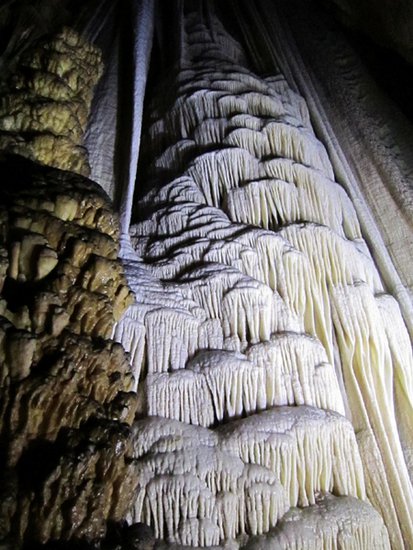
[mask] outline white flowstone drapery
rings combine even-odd
[[[153,525],[157,537],[176,545],[217,546],[237,539],[248,548],[389,548],[408,548],[413,536],[412,441],[413,362],[409,337],[396,300],[387,292],[364,239],[358,215],[345,189],[337,181],[328,153],[314,133],[305,100],[289,86],[282,74],[262,79],[249,70],[242,48],[210,13],[208,18],[183,10],[180,64],[176,76],[154,95],[144,152],[153,159],[149,176],[158,183],[139,200],[140,219],[129,228],[133,248],[124,263],[136,301],[116,327],[115,337],[129,352],[144,417],[135,425],[135,452],[142,471],[131,519]]]

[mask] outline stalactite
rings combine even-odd
[[[132,118],[127,170],[122,195],[120,210],[120,221],[122,237],[125,238],[128,234],[131,216],[136,177],[141,135],[144,97],[152,42],[154,22],[154,0],[139,0],[132,3],[132,26],[134,35],[133,40],[133,72],[132,97],[128,99],[132,104]]]
[[[222,426],[220,432],[224,439],[224,448],[232,452],[237,452],[243,460],[264,466],[275,472],[289,495],[291,506],[304,506],[313,503],[317,492],[328,492],[365,498],[364,480],[361,471],[361,462],[353,429],[346,419],[335,413],[307,407],[281,407],[263,412],[258,415]]]
[[[217,544],[229,538],[235,538],[239,533],[260,534],[273,527],[288,508],[286,493],[274,475],[265,468],[246,464],[239,457],[220,450],[219,438],[212,438],[213,432],[174,421],[153,417],[150,421],[152,425],[150,431],[153,440],[147,447],[145,436],[149,435],[147,421],[142,421],[144,431],[136,430],[136,447],[141,465],[138,487],[138,496],[132,516],[136,520],[144,519],[154,525],[157,536],[183,544],[189,541],[191,545],[199,546]],[[207,531],[203,536],[199,528],[200,523],[207,527]],[[182,532],[186,533],[182,540]]]
[[[381,482],[389,490],[378,495],[374,489],[375,481],[370,481],[369,497],[385,518],[394,511],[399,519],[400,528],[406,541],[412,537],[411,531],[412,521],[411,514],[413,493],[400,439],[395,412],[394,397],[394,386],[399,384],[399,375],[407,375],[406,371],[398,373],[400,366],[393,363],[385,328],[381,321],[381,315],[374,296],[364,283],[353,286],[337,287],[334,293],[334,313],[339,347],[341,354],[345,381],[352,411],[354,424],[357,430],[367,434],[363,438],[363,455],[370,465],[370,456],[375,455],[374,461],[381,470],[386,472],[386,479]],[[371,476],[377,479],[373,468],[365,466],[366,476]],[[410,455],[411,443],[405,440],[408,460]],[[405,432],[405,428],[402,424],[402,436]],[[411,379],[411,370],[407,378]]]
[[[322,548],[337,548],[341,546],[354,550],[363,550],[367,548],[389,548],[389,539],[380,516],[370,507],[361,501],[350,497],[340,497],[326,496],[319,499],[316,504],[304,509],[291,509],[284,517],[273,532],[267,535],[253,538],[244,546],[245,550],[265,550],[273,548],[285,550],[295,549],[315,550]]]

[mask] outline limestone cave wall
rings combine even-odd
[[[4,87],[0,112],[1,184],[1,457],[2,465],[0,538],[5,548],[138,548],[331,549],[408,549],[413,541],[413,404],[412,305],[408,287],[411,263],[405,249],[412,240],[408,172],[403,145],[394,153],[395,179],[386,184],[388,171],[379,170],[380,147],[374,147],[361,168],[359,147],[366,142],[351,135],[339,96],[332,92],[329,106],[319,66],[308,59],[303,21],[276,2],[178,2],[166,4],[143,0],[115,7],[90,5],[97,24],[45,36],[20,56]],[[403,214],[384,235],[377,217],[385,203],[373,208],[378,185],[403,193]],[[132,31],[128,41],[121,41],[124,21]],[[388,122],[385,143],[397,138]],[[389,246],[393,235],[399,234],[403,244]],[[375,165],[374,185],[362,179],[372,172]],[[121,65],[126,46],[134,53]]]

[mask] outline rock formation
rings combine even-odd
[[[19,60],[18,66],[9,83],[10,92],[1,98],[0,111],[0,149],[19,154],[48,165],[86,175],[90,174],[86,151],[82,146],[82,139],[85,131],[94,88],[102,72],[102,65],[99,51],[75,32],[65,28],[59,35],[38,45],[36,49],[24,54]]]
[[[119,238],[117,220],[108,199],[97,184],[80,175],[39,165],[22,157],[3,154],[0,165],[2,174],[1,197],[1,388],[0,410],[1,422],[1,537],[9,547],[17,548],[24,542],[99,538],[106,532],[106,521],[121,521],[129,506],[128,491],[137,478],[131,461],[132,448],[127,427],[133,420],[136,408],[136,396],[131,392],[133,380],[124,350],[110,339],[114,323],[133,300],[117,256]],[[78,57],[61,57],[69,42],[74,53],[95,52],[72,31],[65,31],[29,59],[57,72],[40,73],[31,65],[23,85],[20,72],[16,80],[29,91],[18,92],[3,102],[11,110],[1,118],[9,132],[2,143],[10,150],[9,136],[14,135],[18,141],[30,134],[31,141],[24,141],[18,151],[45,164],[69,167],[73,171],[85,171],[76,159],[76,145],[61,146],[60,136],[70,133],[74,105],[71,86],[77,86],[89,104],[91,91],[82,81],[95,76],[79,71]],[[40,142],[50,137],[55,145],[42,157]],[[62,91],[67,90],[69,102],[62,102]]]
[[[148,414],[211,428],[225,440],[221,445],[243,461],[269,469],[285,490],[291,506],[317,505],[317,494],[337,494],[337,511],[349,505],[342,495],[364,499],[366,495],[384,518],[394,547],[400,548],[411,539],[413,493],[409,476],[411,469],[411,395],[412,359],[407,333],[395,300],[387,293],[363,239],[356,213],[345,190],[337,183],[326,150],[314,134],[304,99],[291,90],[281,73],[263,80],[248,70],[242,49],[215,20],[208,26],[195,14],[185,15],[180,69],[172,82],[168,81],[153,103],[145,153],[151,159],[150,176],[157,183],[139,201],[140,221],[131,227],[132,246],[144,263],[127,260],[126,272],[137,302],[116,327],[116,337],[131,353],[131,361]],[[207,545],[222,543],[229,538],[220,525],[218,497],[223,483],[206,482],[215,513],[208,512],[209,524],[199,528],[205,517],[200,491],[205,481],[197,453],[184,470],[168,453],[161,461],[150,454],[154,477],[168,475],[168,485],[145,486],[148,500],[159,502],[153,510],[135,508],[133,519],[153,524],[157,535],[182,544]],[[235,480],[232,534],[261,535],[275,525],[266,519],[266,506],[261,504],[262,521],[250,523],[253,513]],[[195,492],[199,504],[194,509],[186,508],[190,486]],[[164,524],[165,510],[172,506],[174,522]],[[395,351],[396,334],[407,343]],[[357,436],[344,417],[346,406]],[[200,539],[200,533],[211,532],[211,541]],[[168,505],[163,492],[176,494]],[[299,528],[291,547],[299,547]],[[274,484],[261,482],[259,492]],[[327,419],[323,410],[338,411]],[[210,469],[216,458],[206,460]],[[357,465],[352,472],[344,465]]]
[[[2,362],[0,403],[2,463],[0,539],[6,547],[84,548],[142,548],[312,549],[408,549],[413,537],[413,363],[407,306],[389,292],[389,277],[371,249],[360,204],[346,181],[342,181],[328,145],[315,133],[308,103],[278,66],[266,77],[251,66],[246,48],[226,30],[217,11],[199,2],[177,3],[176,35],[169,72],[149,79],[150,102],[143,104],[154,18],[153,3],[143,0],[136,4],[131,135],[127,138],[129,163],[120,187],[121,238],[115,209],[100,186],[85,177],[89,169],[83,141],[93,88],[101,72],[99,49],[68,28],[20,58],[1,106],[1,251],[0,351]],[[91,150],[92,173],[99,173],[96,163],[105,152]],[[139,146],[141,160],[138,189],[134,190]],[[90,130],[96,139],[98,128],[94,119]]]

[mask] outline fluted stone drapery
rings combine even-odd
[[[193,430],[158,455],[154,447],[138,454],[151,472],[144,475],[131,519],[154,525],[156,536],[181,544],[216,545],[241,534],[262,535],[272,529],[289,506],[317,505],[319,492],[337,494],[336,512],[348,510],[344,495],[370,500],[384,518],[393,546],[403,548],[411,538],[413,493],[409,475],[412,426],[412,359],[409,337],[396,301],[386,291],[364,239],[357,212],[344,188],[337,182],[327,151],[314,134],[305,100],[292,90],[281,73],[262,79],[247,68],[246,54],[216,19],[185,11],[180,68],[153,100],[144,154],[153,160],[147,174],[156,185],[139,200],[140,220],[131,227],[132,244],[140,261],[126,263],[126,271],[137,301],[117,327],[115,337],[128,349],[143,403],[143,412],[156,419],[158,431],[176,439],[182,430],[176,422],[212,428],[219,440],[201,451],[192,448],[208,432]],[[332,422],[323,416],[325,410],[336,412],[330,437],[322,432]],[[385,545],[383,533],[377,526],[363,526]],[[245,470],[251,464],[264,468],[256,479],[257,470]],[[228,468],[233,471],[232,482],[223,477]],[[238,479],[236,461],[245,462]],[[357,434],[347,425],[346,412]],[[296,541],[302,536],[297,522]],[[332,534],[323,533],[323,545]],[[189,461],[182,472],[181,461]],[[290,452],[285,437],[292,443]]]
[[[2,390],[0,394],[1,444],[0,541],[14,548],[37,544],[107,548],[359,549],[408,549],[413,539],[413,360],[410,334],[413,325],[408,252],[411,243],[408,132],[397,134],[398,118],[372,117],[382,101],[345,44],[336,47],[321,15],[314,15],[305,2],[235,1],[225,2],[138,0],[85,6],[73,29],[45,38],[18,60],[1,102],[0,133],[3,202],[0,258]],[[101,72],[101,57],[106,67],[92,103],[92,90]],[[368,144],[368,118],[379,132]],[[344,112],[348,97],[357,114]],[[392,197],[387,210],[380,196]]]

